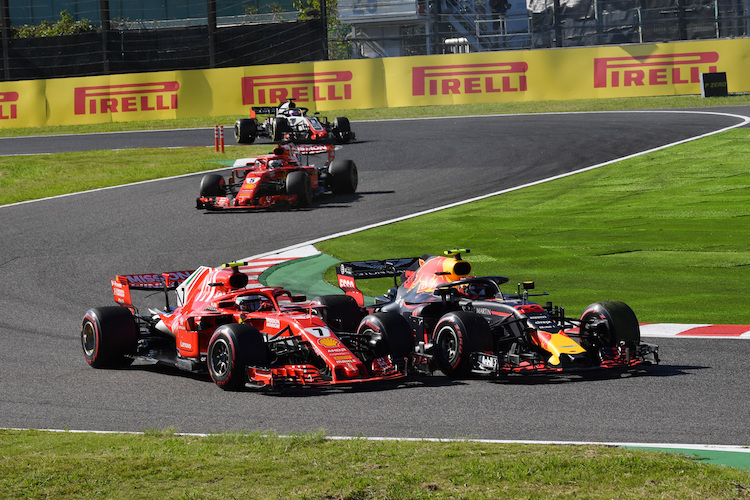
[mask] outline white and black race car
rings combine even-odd
[[[251,107],[251,118],[239,118],[234,125],[234,136],[237,143],[244,144],[252,144],[259,137],[267,137],[273,142],[318,143],[349,143],[355,139],[355,134],[351,129],[349,120],[345,117],[337,117],[330,123],[326,117],[321,117],[317,112],[312,115],[308,114],[308,108],[297,106],[292,98],[276,107]],[[269,115],[262,121],[258,120],[257,115]]]

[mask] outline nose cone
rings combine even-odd
[[[561,331],[554,333],[548,332],[536,331],[534,335],[537,344],[551,354],[546,363],[552,366],[560,366],[561,362],[560,357],[563,354],[569,354],[574,356],[586,352],[583,348],[572,339]]]

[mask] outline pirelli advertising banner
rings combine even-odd
[[[384,59],[389,106],[398,106],[492,102],[530,101],[701,94],[700,73],[726,72],[729,93],[750,91],[750,40],[718,40],[706,42],[684,42],[668,44],[637,45],[464,54]],[[410,75],[411,87],[405,89],[404,74]]]
[[[292,97],[301,106],[323,112],[346,109],[499,102],[701,94],[701,73],[726,73],[728,93],[750,92],[750,39],[659,44],[593,47],[332,61],[203,70],[193,70],[0,83],[0,128],[62,125],[207,116],[246,116],[251,106],[272,106]]]

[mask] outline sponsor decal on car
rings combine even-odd
[[[272,328],[276,329],[280,328],[280,320],[277,318],[267,318],[266,317],[265,324],[268,328]]]
[[[340,341],[332,337],[324,337],[326,338],[321,338],[317,340],[318,344],[324,347],[337,347],[340,345]]]

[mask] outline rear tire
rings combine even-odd
[[[257,136],[257,120],[250,118],[246,118],[242,119],[238,119],[235,124],[234,129],[234,135],[236,143],[245,144],[252,144],[255,140]]]
[[[309,206],[312,202],[313,195],[311,183],[308,174],[303,171],[295,171],[288,174],[286,181],[286,191],[288,195],[296,195],[296,206],[303,207]]]
[[[221,175],[217,174],[205,174],[202,178],[200,186],[200,197],[214,197],[226,194],[225,181]]]
[[[492,334],[488,323],[483,317],[475,313],[464,311],[457,311],[444,314],[438,322],[433,333],[434,359],[439,369],[447,376],[454,378],[461,378],[469,376],[472,369],[471,354],[475,352],[485,352],[493,350]]]
[[[84,315],[81,331],[81,342],[84,356],[88,364],[95,368],[115,368],[129,365],[134,359],[127,356],[135,353],[137,346],[138,329],[132,313],[128,308],[121,306],[111,306],[91,309]]]
[[[225,390],[238,390],[244,387],[246,380],[246,366],[268,366],[270,358],[270,352],[261,333],[255,328],[249,325],[237,324],[230,324],[219,327],[210,338],[207,356],[207,361],[209,373],[213,381],[221,388]]]
[[[331,191],[335,194],[350,194],[355,192],[358,185],[358,172],[355,162],[347,159],[341,160],[334,160],[329,167],[330,187]]]
[[[362,316],[362,311],[354,298],[348,295],[327,295],[316,297],[312,299],[327,307],[321,310],[323,319],[327,325],[336,331],[347,332],[356,332]]]

